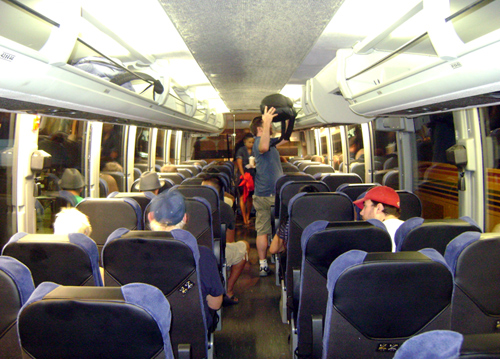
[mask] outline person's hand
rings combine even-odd
[[[264,112],[262,116],[263,123],[271,123],[274,117],[278,116],[278,114],[276,112],[275,114],[276,110],[274,107],[268,108],[266,105]]]

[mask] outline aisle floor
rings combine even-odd
[[[236,232],[236,240],[245,239],[250,243],[251,249],[249,256],[249,261],[235,286],[235,295],[239,300],[239,304],[223,308],[222,330],[215,333],[215,355],[217,359],[253,358],[262,359],[287,359],[291,358],[289,346],[289,326],[281,322],[279,311],[280,289],[275,283],[274,271],[276,266],[270,263],[270,267],[273,271],[272,275],[263,278],[259,277],[258,258],[255,243],[256,234],[253,225],[249,228],[244,228],[238,222]]]

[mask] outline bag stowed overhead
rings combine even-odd
[[[163,93],[164,89],[160,81],[145,73],[128,71],[119,59],[110,59],[103,57],[84,57],[73,62],[72,65],[86,72],[94,75],[121,86],[133,92],[136,92],[132,85],[131,81],[140,79],[150,84],[143,92],[153,85],[153,99],[155,93],[159,94]]]

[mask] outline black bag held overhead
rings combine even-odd
[[[274,107],[276,111],[275,113],[279,115],[273,119],[273,122],[281,122],[281,136],[277,144],[283,140],[289,140],[293,130],[295,119],[297,114],[293,107],[293,103],[291,99],[281,94],[273,94],[265,97],[262,101],[260,107],[261,113],[263,114],[265,110],[265,107],[269,108]],[[286,120],[289,120],[287,128],[286,124]]]

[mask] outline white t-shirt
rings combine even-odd
[[[385,226],[391,237],[392,243],[392,252],[396,252],[395,237],[396,230],[405,222],[401,220],[396,218],[391,218],[393,219],[387,219],[382,222]]]

